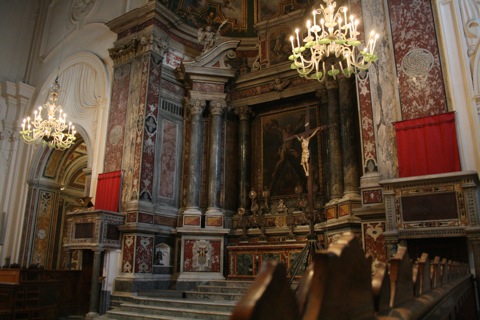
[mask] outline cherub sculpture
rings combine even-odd
[[[218,27],[217,31],[212,30],[212,26],[210,25],[206,26],[204,31],[204,29],[200,27],[197,31],[197,35],[198,43],[203,45],[202,55],[214,47],[217,43],[217,42],[221,35],[220,32],[221,28],[228,22],[228,20],[224,20],[220,26]]]

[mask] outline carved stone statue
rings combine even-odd
[[[205,31],[202,27],[197,30],[197,35],[198,43],[202,45],[203,45],[202,55],[203,54],[207,52],[213,48],[217,43],[217,42],[221,35],[220,32],[221,28],[226,24],[228,20],[224,20],[217,30],[215,31],[211,28],[213,27],[209,25],[205,27]]]

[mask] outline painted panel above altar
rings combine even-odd
[[[285,1],[275,0],[243,0],[239,1],[221,0],[177,0],[173,1],[162,1],[171,10],[184,20],[184,22],[195,28],[202,27],[206,25],[220,25],[224,20],[228,20],[225,30],[226,36],[255,36],[253,24],[262,21],[266,21],[286,15],[295,10],[307,7],[313,3],[313,0],[289,0]]]

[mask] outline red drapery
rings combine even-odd
[[[405,177],[441,173],[461,171],[459,158],[455,124],[455,114],[451,112],[443,114],[404,121],[395,123],[399,170],[399,177]]]
[[[95,209],[102,210],[106,210],[116,212],[118,212],[119,206],[120,185],[121,181],[121,171],[113,171],[115,172],[103,173],[98,175],[98,179],[97,186],[95,202]]]

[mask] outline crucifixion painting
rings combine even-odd
[[[278,113],[273,113],[262,117],[262,186],[270,191],[272,196],[276,196],[291,195],[295,194],[295,187],[300,186],[307,191],[307,183],[309,175],[317,175],[321,160],[318,158],[320,147],[315,138],[315,144],[312,139],[319,132],[313,133],[316,129],[311,130],[310,127],[315,128],[317,123],[317,107],[299,108]],[[314,161],[313,165],[308,162],[313,155]],[[319,179],[315,179],[315,183],[320,183]]]

